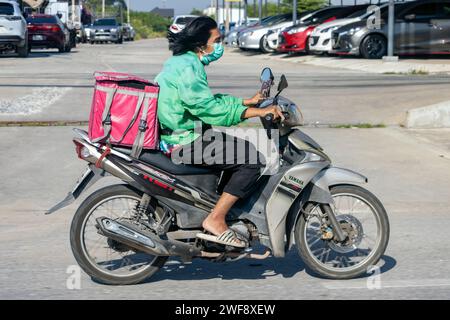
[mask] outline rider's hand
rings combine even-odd
[[[260,103],[264,100],[263,95],[262,96],[261,92],[257,92],[256,95],[249,99],[245,99],[243,100],[243,104],[246,106],[252,106],[256,105]]]
[[[274,120],[278,119],[279,117],[283,121],[285,118],[280,108],[276,105],[272,105],[265,108],[259,109],[260,113],[260,117],[264,117],[269,114],[273,114]]]

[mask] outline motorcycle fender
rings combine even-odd
[[[347,169],[335,167],[328,167],[317,174],[299,196],[296,202],[291,208],[286,221],[286,235],[288,240],[286,250],[288,250],[292,246],[294,237],[293,236],[294,228],[301,213],[301,208],[308,202],[314,202],[324,204],[331,204],[333,201],[330,191],[331,186],[343,184],[353,184],[360,185],[368,182],[368,178],[358,173]]]
[[[103,169],[100,169],[91,164],[90,164],[82,176],[77,182],[75,186],[72,191],[68,193],[66,197],[60,202],[55,205],[46,212],[44,213],[47,215],[55,212],[71,204],[82,194],[84,190],[88,189],[90,187],[107,174]]]

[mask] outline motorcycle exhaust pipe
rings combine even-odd
[[[80,147],[79,156],[81,159],[93,164],[97,165],[101,157],[102,159],[99,164],[102,169],[116,177],[117,177],[125,181],[130,182],[134,181],[132,177],[131,177],[125,172],[105,157],[102,158],[102,155],[97,149],[96,147],[92,145],[81,139],[75,138],[73,140],[76,145]]]
[[[101,217],[96,219],[98,232],[106,237],[126,245],[137,250],[153,255],[162,256],[179,256],[184,259],[188,260],[191,258],[200,254],[200,249],[193,247],[193,246],[177,240],[164,240],[152,234],[144,234],[133,229],[119,222],[106,217]]]

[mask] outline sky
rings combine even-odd
[[[130,5],[131,9],[139,11],[149,11],[156,7],[175,8],[175,14],[189,14],[193,8],[203,9],[209,6],[212,0],[147,0],[130,0]],[[344,4],[353,4],[355,0],[343,0]],[[339,0],[332,0],[332,4],[339,4],[342,2]],[[367,0],[358,0],[359,3],[363,3]],[[253,0],[248,0],[249,5],[253,3]],[[268,0],[271,2],[276,2],[276,0]],[[222,3],[222,0],[219,0],[219,3]]]

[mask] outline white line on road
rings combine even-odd
[[[33,114],[41,112],[44,108],[49,106],[56,102],[72,88],[60,87],[51,87],[49,88],[41,88],[33,89],[31,94],[26,95],[19,98],[10,100],[11,99],[0,100],[0,114],[19,114],[24,115]]]
[[[375,289],[399,288],[422,287],[445,287],[450,286],[450,279],[416,279],[414,280],[381,280],[380,287]],[[346,282],[342,282],[338,283],[331,282],[321,283],[324,287],[331,290],[354,289],[369,289],[367,281],[357,281],[350,283]]]

